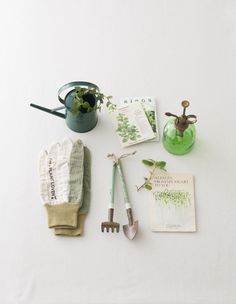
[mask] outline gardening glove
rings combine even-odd
[[[83,171],[84,169],[83,180],[83,188],[82,205],[78,213],[77,226],[78,227],[69,229],[61,228],[56,228],[54,229],[55,235],[74,236],[79,236],[83,234],[85,218],[89,208],[90,200],[90,192],[91,170],[91,165],[90,152],[88,148],[84,146],[84,164]],[[76,193],[76,189],[77,185],[72,183],[71,188],[72,186],[73,193]]]
[[[52,144],[48,151],[43,152],[40,158],[40,174],[41,196],[48,213],[48,228],[78,228],[78,212],[82,204],[83,184],[83,171],[84,153],[84,148],[82,142],[79,140],[73,144],[71,140],[66,139],[61,143]]]

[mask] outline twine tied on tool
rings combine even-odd
[[[135,150],[134,152],[122,154],[122,155],[118,157],[113,153],[107,155],[108,158],[113,160],[114,163],[118,164],[120,160],[120,159],[125,158],[129,156],[131,156],[137,153],[136,152]]]

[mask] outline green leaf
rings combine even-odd
[[[83,108],[90,108],[90,104],[88,102],[84,102],[83,104]]]
[[[99,104],[98,104],[92,108],[94,109],[98,109],[99,111],[101,110],[101,106],[104,102],[105,98],[111,104],[108,106],[112,108],[112,110],[115,109],[115,105],[109,100],[113,97],[110,96],[106,97],[105,95],[95,88],[87,87],[89,88],[87,88],[76,86],[75,88],[75,92],[72,93],[73,99],[73,103],[76,105],[72,105],[71,110],[73,114],[79,114],[81,110],[81,107],[79,106],[83,105],[83,109],[87,108],[87,112],[90,112],[91,110],[90,106],[87,105],[87,101],[85,105],[85,103],[83,99],[83,96],[86,94],[92,94],[97,97],[98,101],[99,99]]]
[[[145,189],[150,190],[148,191],[152,190],[152,188],[151,184],[146,184],[144,185]]]
[[[149,160],[142,160],[142,161],[145,165],[152,166],[155,164],[155,161],[151,159],[147,159]]]
[[[156,162],[155,163],[155,167],[163,170],[165,169],[166,163],[165,161],[158,161]]]

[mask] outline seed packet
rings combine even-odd
[[[146,141],[156,137],[148,121],[147,117],[141,104],[139,103],[135,103],[127,106],[121,107],[117,109],[111,113],[113,122],[115,126],[115,130],[120,140],[122,147],[126,147]]]
[[[148,120],[151,127],[156,137],[149,141],[159,141],[160,139],[158,128],[157,113],[157,109],[155,97],[127,97],[125,98],[121,98],[120,100],[120,104],[121,106],[125,106],[131,104],[137,103],[141,103],[143,107]]]
[[[194,189],[194,177],[190,174],[186,174],[163,172],[165,173],[157,173],[152,176],[152,198],[150,202],[150,227],[152,231],[181,232],[196,232],[195,210]]]

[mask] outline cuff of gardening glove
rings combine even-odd
[[[68,236],[81,236],[83,233],[84,229],[84,225],[86,214],[80,214],[82,215],[78,215],[78,224],[77,228],[68,229],[62,228],[56,228],[54,229],[54,233],[55,235]]]
[[[45,204],[46,210],[47,208],[48,220],[48,227],[51,228],[76,228],[77,226],[77,220],[78,216],[79,204],[65,203],[61,204],[53,205]]]

